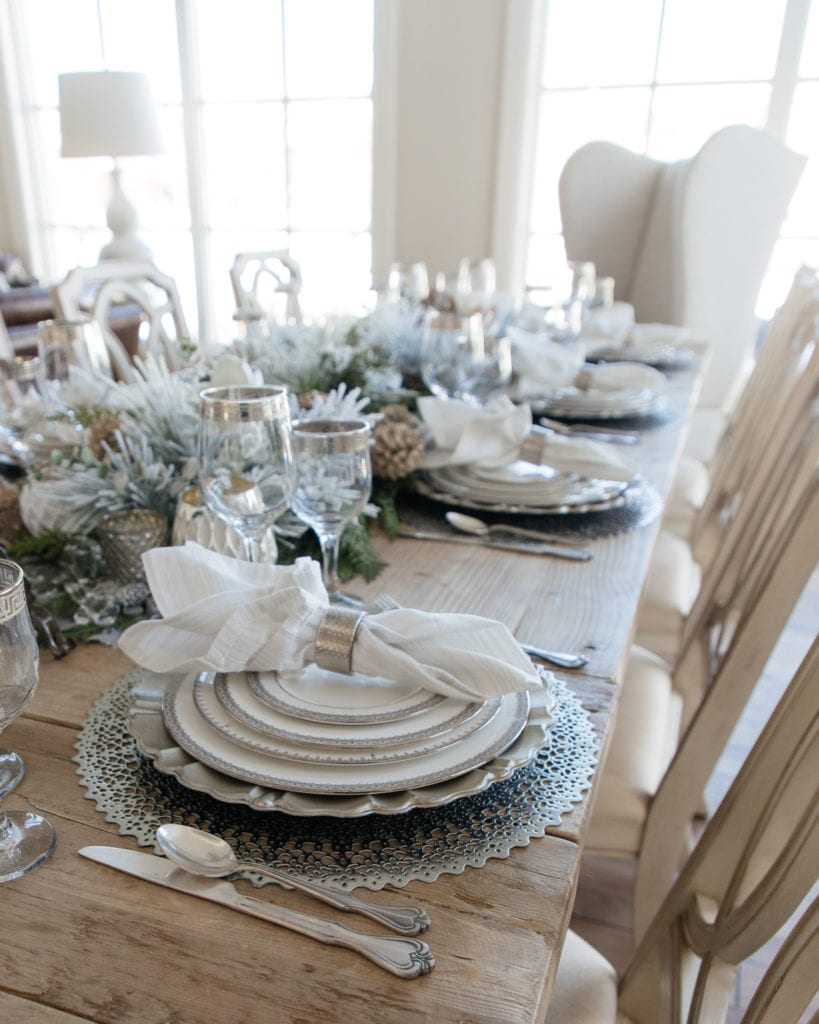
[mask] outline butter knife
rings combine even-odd
[[[79,850],[80,855],[115,869],[153,883],[240,911],[330,945],[342,946],[354,950],[389,972],[402,978],[412,978],[428,973],[436,964],[429,945],[417,939],[363,933],[339,924],[276,905],[241,893],[229,882],[191,875],[168,860],[151,854],[104,846],[87,846]]]
[[[407,527],[402,527],[401,536],[415,539],[433,541],[442,541],[455,544],[461,544],[533,554],[546,555],[577,561],[589,561],[592,557],[592,552],[588,549],[551,545],[534,542],[530,543],[518,543],[510,541],[499,541],[430,531],[418,530]]]

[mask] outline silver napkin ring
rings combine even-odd
[[[356,635],[361,623],[365,617],[365,611],[337,606],[331,606],[326,610],[318,628],[315,644],[315,663],[322,669],[344,674],[352,674],[352,650]]]

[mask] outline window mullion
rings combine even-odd
[[[200,339],[213,337],[215,332],[215,313],[212,300],[213,292],[206,196],[203,108],[194,0],[176,0],[177,29],[182,95],[182,107],[193,253],[197,298],[197,307]]]
[[[766,127],[784,141],[786,135],[791,108],[798,79],[798,71],[810,9],[811,0],[788,0],[786,7],[776,66],[773,79]]]

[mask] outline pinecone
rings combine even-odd
[[[384,421],[399,423],[404,423],[412,426],[415,422],[412,414],[406,406],[399,404],[390,404],[383,406],[380,410],[380,415]]]
[[[399,480],[410,474],[420,465],[424,451],[424,442],[412,423],[399,420],[383,419],[377,423],[373,431],[374,444],[371,453],[374,476],[390,480]]]
[[[19,508],[19,493],[16,487],[5,481],[0,481],[0,544],[6,546],[28,534],[21,518]]]
[[[119,418],[114,414],[107,412],[101,412],[95,417],[90,426],[89,446],[96,459],[101,460],[104,455],[102,443],[107,443],[109,447],[115,450],[119,447],[115,434],[119,427]]]
[[[326,393],[316,389],[312,389],[312,390],[299,394],[297,399],[300,410],[309,411],[318,397],[326,398]]]

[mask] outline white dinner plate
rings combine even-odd
[[[581,389],[574,386],[552,389],[530,402],[533,414],[557,417],[597,420],[643,417],[656,414],[664,408],[664,395],[651,388],[625,388],[620,390],[598,389]]]
[[[246,782],[297,792],[318,793],[341,796],[395,791],[433,785],[462,774],[490,760],[514,742],[526,724],[530,703],[529,692],[521,691],[503,697],[496,715],[485,727],[458,743],[430,753],[395,763],[356,765],[324,765],[292,761],[245,748],[214,728],[199,711],[195,703],[189,676],[170,682],[163,697],[162,711],[167,729],[179,746],[205,765]]]
[[[398,682],[381,677],[366,676],[356,673],[348,675],[329,671],[310,663],[302,673],[286,673],[268,672],[247,674],[248,684],[259,699],[273,709],[297,718],[326,723],[361,724],[392,721],[423,711],[444,700],[443,696],[426,691],[417,685]]]
[[[181,686],[192,686],[195,705],[199,711],[212,726],[229,739],[249,749],[288,760],[327,765],[383,764],[415,758],[463,741],[469,736],[486,727],[500,709],[500,700],[494,700],[477,706],[478,712],[460,721],[457,725],[435,734],[387,744],[380,742],[367,746],[361,744],[354,746],[347,745],[342,726],[337,727],[337,745],[316,746],[298,741],[271,736],[237,720],[228,713],[216,694],[212,673],[204,673],[196,677],[188,677]]]
[[[245,673],[217,674],[213,684],[216,697],[226,712],[236,720],[269,737],[292,743],[348,748],[363,747],[370,748],[431,737],[455,728],[474,716],[482,709],[484,703],[442,699],[423,711],[388,721],[362,724],[356,723],[320,722],[309,719],[299,719],[270,707],[258,698],[249,685]]]

